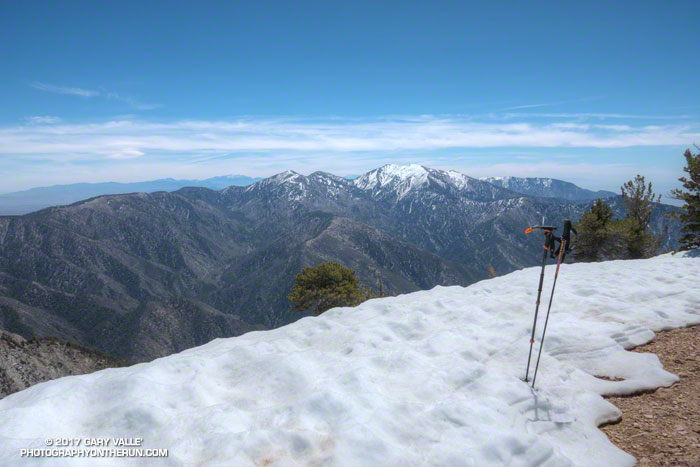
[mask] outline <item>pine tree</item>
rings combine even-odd
[[[680,231],[686,234],[678,239],[681,246],[680,251],[700,248],[700,153],[693,155],[688,148],[684,154],[687,164],[683,170],[688,173],[689,178],[682,177],[678,180],[683,183],[684,190],[680,189],[675,189],[671,191],[672,197],[685,203],[682,207],[682,212],[677,215],[678,219],[684,224]]]
[[[333,262],[324,262],[315,267],[305,267],[300,274],[296,274],[296,282],[293,289],[288,298],[293,304],[292,309],[296,311],[303,311],[312,310],[317,316],[333,307],[350,306],[358,305],[370,297],[370,292],[362,288],[359,282],[355,277],[355,271]]]
[[[626,232],[625,241],[626,258],[633,259],[649,258],[657,253],[666,230],[659,237],[655,237],[650,229],[651,215],[660,202],[661,195],[656,196],[653,192],[651,182],[647,185],[643,176],[637,175],[634,180],[627,181],[621,188],[623,201],[627,212],[627,216],[623,224]]]
[[[589,262],[595,262],[618,257],[623,250],[624,235],[619,222],[613,221],[613,213],[611,207],[599,198],[592,206],[590,211],[585,213],[574,227],[578,234],[573,256],[576,261]]]

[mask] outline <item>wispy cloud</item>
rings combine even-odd
[[[162,107],[158,104],[149,104],[140,102],[133,98],[129,96],[123,96],[119,94],[112,92],[103,94],[108,98],[117,100],[126,103],[132,107],[138,110],[151,110]]]
[[[93,97],[100,95],[99,91],[88,90],[80,88],[75,87],[59,86],[38,82],[34,82],[29,84],[36,89],[52,93],[72,95],[84,97],[86,98]]]
[[[127,118],[107,122],[69,124],[61,122],[0,127],[0,170],[18,174],[11,181],[13,189],[80,181],[128,181],[167,177],[194,178],[230,173],[268,175],[287,169],[308,173],[320,169],[341,173],[359,173],[386,163],[419,163],[462,170],[473,175],[520,175],[555,176],[576,182],[581,176],[585,187],[611,180],[613,188],[639,167],[639,160],[631,158],[629,148],[635,148],[635,154],[663,151],[657,167],[670,167],[664,157],[700,138],[700,125],[696,123],[648,122],[636,126],[632,120],[615,124],[569,122],[565,119],[542,121],[478,121],[473,117],[418,116],[377,119],[341,119],[242,118],[226,121],[192,120],[152,122]],[[668,179],[669,187],[679,175],[656,171]],[[555,154],[579,154],[564,160]],[[581,154],[599,154],[597,160]],[[614,163],[609,157],[622,154]]]
[[[31,124],[53,124],[58,123],[62,120],[58,117],[54,116],[31,116],[25,118],[25,122],[26,121]]]
[[[162,107],[158,104],[150,104],[141,102],[132,97],[119,94],[115,92],[109,92],[90,90],[74,87],[58,86],[39,82],[29,83],[34,88],[43,91],[54,93],[78,96],[86,98],[99,97],[120,101],[125,103],[137,110],[150,110]]]
[[[201,154],[247,152],[291,153],[308,152],[341,153],[356,152],[427,151],[464,148],[513,147],[551,148],[555,147],[590,148],[623,148],[628,147],[682,145],[700,139],[698,125],[590,125],[561,122],[540,124],[528,122],[509,123],[479,122],[454,118],[422,117],[418,119],[377,120],[364,122],[336,120],[322,122],[287,119],[245,119],[229,121],[212,121],[192,120],[158,123],[133,120],[123,120],[89,124],[66,124],[0,128],[0,154],[30,154],[53,155],[58,158],[69,158],[77,155],[96,158],[139,151],[145,155],[160,153]]]
[[[545,103],[530,104],[514,106],[501,109],[499,111],[504,111],[526,109],[533,108],[548,107],[561,105],[575,103],[585,102],[603,99],[602,95],[595,97],[589,97],[577,99],[560,101]]]
[[[136,149],[130,148],[124,148],[124,149],[114,152],[106,156],[109,159],[132,159],[140,157],[144,155],[144,153]]]
[[[597,119],[601,120],[606,119],[661,120],[678,120],[694,118],[692,115],[647,115],[633,114],[611,113],[505,113],[500,115],[506,119],[520,119],[532,117],[539,118],[553,118],[576,119]]]

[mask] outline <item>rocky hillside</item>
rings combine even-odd
[[[569,201],[551,198],[529,197],[462,174],[414,166],[385,166],[351,180],[320,172],[306,176],[289,171],[244,187],[234,186],[218,191],[202,188],[184,188],[172,193],[164,192],[103,196],[22,216],[0,217],[0,327],[28,336],[53,336],[133,360],[147,360],[208,342],[212,338],[236,335],[252,330],[278,327],[302,316],[290,311],[286,297],[299,270],[323,261],[337,261],[356,270],[361,283],[377,289],[377,273],[382,275],[387,292],[392,294],[432,288],[437,285],[465,285],[487,277],[490,264],[499,275],[540,262],[540,237],[522,234],[525,227],[543,221],[559,224],[566,218],[577,220],[591,201]],[[665,246],[669,247],[677,236],[678,223],[661,215],[672,207],[659,207],[654,218],[654,228],[671,227]],[[618,200],[611,200],[618,215],[623,212]]]
[[[28,340],[19,335],[0,330],[0,398],[21,390],[38,383],[70,375],[77,375],[89,373],[111,367],[127,366],[128,362],[111,357],[89,349],[52,338],[37,338]]]

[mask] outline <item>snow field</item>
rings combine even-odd
[[[597,426],[621,415],[601,394],[623,394],[673,384],[678,378],[663,370],[657,356],[624,351],[653,339],[654,331],[700,323],[700,258],[665,255],[648,260],[562,265],[535,391],[523,382],[540,268],[531,268],[465,287],[446,287],[389,298],[371,300],[355,308],[338,308],[278,329],[223,339],[148,363],[46,382],[0,400],[0,465],[240,465],[435,466],[634,465],[634,458],[613,446]],[[168,448],[168,458],[109,459],[19,458],[21,448],[43,448],[48,437],[143,437],[145,448]],[[531,372],[538,352],[555,265],[548,265]],[[606,381],[593,376],[620,377],[623,381]]]

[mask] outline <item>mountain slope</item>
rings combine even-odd
[[[100,183],[81,183],[37,188],[4,194],[0,194],[0,215],[20,215],[46,208],[52,206],[70,204],[85,199],[103,195],[133,193],[139,192],[148,193],[159,191],[174,191],[188,186],[203,187],[218,190],[232,185],[241,186],[247,186],[261,179],[239,175],[225,175],[202,180],[176,180],[172,178],[141,182],[125,183],[110,182]]]
[[[615,447],[596,426],[620,418],[620,411],[600,396],[611,394],[627,394],[673,384],[679,378],[663,370],[656,356],[625,351],[653,339],[655,330],[700,323],[700,290],[694,284],[700,273],[700,259],[678,254],[645,260],[563,265],[535,389],[523,381],[535,295],[540,269],[535,267],[465,287],[445,287],[389,298],[371,300],[355,308],[337,308],[274,330],[214,341],[207,345],[126,369],[113,369],[79,377],[68,377],[33,387],[0,400],[0,463],[4,465],[33,465],[34,459],[20,456],[20,449],[44,449],[45,439],[77,432],[82,437],[122,437],[131,432],[143,437],[143,448],[168,449],[168,462],[180,465],[293,465],[366,466],[383,465],[602,465],[633,466],[636,459]],[[111,465],[111,459],[75,457],[71,465]],[[546,270],[547,284],[552,279],[553,265]],[[125,460],[136,465],[146,461],[137,458]]]
[[[604,190],[594,191],[581,188],[571,183],[560,180],[548,178],[542,178],[500,177],[483,177],[479,179],[488,182],[496,186],[502,187],[518,193],[530,196],[553,198],[563,199],[572,201],[583,200],[592,200],[617,196],[617,193]]]
[[[125,338],[122,327],[133,321],[132,315],[148,308],[149,302],[163,303],[170,299],[196,300],[192,291],[208,282],[207,275],[212,269],[223,268],[229,258],[243,251],[241,243],[255,244],[252,233],[238,221],[201,200],[161,192],[153,194],[119,195],[102,197],[65,207],[54,208],[25,216],[0,218],[0,303],[13,310],[26,323],[40,312],[42,316],[36,335],[53,335],[114,354],[129,357],[117,342]],[[225,334],[238,333],[254,328],[243,323],[236,327],[231,322]],[[205,314],[211,310],[189,303]],[[201,344],[213,336],[207,335]],[[208,191],[216,198],[216,192]],[[177,338],[187,340],[186,335]]]
[[[525,226],[539,223],[543,217],[559,225],[565,217],[576,220],[591,202],[568,202],[554,199],[525,197],[465,175],[417,166],[384,166],[352,181],[322,172],[304,176],[290,170],[246,187],[231,186],[220,191],[191,187],[172,192],[103,196],[18,217],[0,217],[0,326],[27,336],[55,336],[131,360],[146,360],[205,343],[210,339],[280,326],[303,316],[290,311],[287,296],[300,269],[332,260],[356,269],[361,283],[378,290],[377,273],[382,275],[388,293],[404,293],[441,285],[466,285],[487,276],[490,264],[499,275],[540,262],[541,238],[522,234]],[[678,230],[677,221],[663,217],[661,207],[654,216],[655,227],[672,226],[668,242]]]

